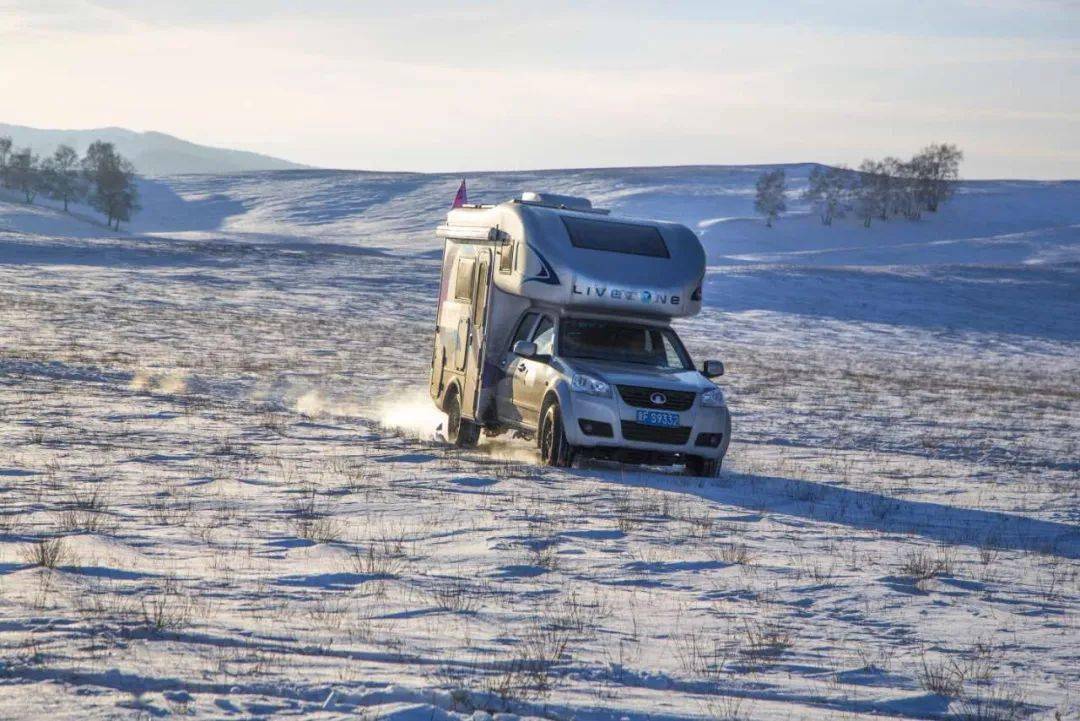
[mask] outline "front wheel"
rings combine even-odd
[[[558,403],[553,402],[547,408],[542,417],[538,437],[542,465],[556,467],[570,467],[573,461],[573,449],[566,437]]]
[[[462,417],[460,399],[456,390],[451,390],[446,404],[447,420],[447,440],[452,444],[459,447],[471,447],[476,445],[481,431],[480,426]]]
[[[685,474],[689,476],[694,476],[712,478],[718,476],[722,465],[722,458],[714,459],[706,458],[698,456],[691,456],[686,459],[685,468]]]

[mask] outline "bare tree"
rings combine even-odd
[[[881,181],[882,167],[880,162],[867,159],[860,164],[856,183],[854,189],[856,213],[863,221],[865,227],[870,228],[873,217],[882,215],[882,208],[884,204],[883,193],[883,185]]]
[[[119,231],[120,221],[129,222],[134,213],[141,209],[137,188],[135,169],[132,163],[121,156],[116,171],[111,177],[110,190],[110,213],[115,219],[115,229]]]
[[[913,158],[912,162],[917,180],[919,200],[929,212],[936,212],[941,202],[950,198],[954,192],[959,176],[959,165],[963,158],[963,153],[956,145],[944,143],[929,145]]]
[[[92,142],[81,162],[83,173],[92,179],[96,173],[103,172],[110,165],[116,163],[118,155],[113,144],[99,140]]]
[[[818,210],[819,216],[823,225],[831,225],[834,217],[843,217],[847,210],[848,183],[846,177],[850,173],[844,166],[823,168],[817,165],[811,170],[808,180],[808,186],[804,194],[804,198],[812,202]]]
[[[82,161],[83,172],[92,189],[89,194],[89,201],[92,207],[106,214],[108,224],[118,230],[121,221],[128,221],[134,212],[140,209],[134,168],[132,164],[116,152],[113,144],[95,140],[88,149]]]
[[[39,191],[43,189],[44,184],[38,157],[28,147],[12,153],[9,159],[8,173],[12,186],[22,192],[26,202],[32,204]]]
[[[757,212],[765,217],[767,227],[772,227],[772,221],[782,212],[786,210],[786,205],[784,192],[785,188],[785,172],[782,168],[771,171],[766,171],[757,180],[756,187],[755,208]]]
[[[921,208],[918,197],[918,189],[917,166],[914,160],[906,162],[899,162],[895,168],[895,191],[892,197],[894,214],[901,214],[909,220],[918,220],[921,216]]]
[[[879,210],[879,217],[883,220],[887,220],[890,215],[897,215],[902,211],[904,190],[902,178],[904,162],[896,157],[889,156],[883,159],[879,165],[880,178],[881,206]]]
[[[68,212],[69,202],[79,200],[85,193],[85,183],[79,168],[79,158],[74,149],[66,145],[60,145],[52,156],[43,163],[43,170],[49,194],[52,198],[63,201],[64,211]]]
[[[875,217],[885,222],[891,216],[901,215],[910,220],[918,220],[924,208],[933,212],[953,194],[959,175],[959,164],[964,154],[953,144],[932,144],[906,162],[894,157],[887,157],[880,161],[866,159],[859,167],[849,192],[856,212],[867,228]],[[810,181],[805,197],[815,203],[821,211],[823,223],[828,224],[832,221],[826,203],[829,184],[825,171],[816,168],[810,175]]]
[[[9,187],[8,167],[10,154],[12,149],[12,138],[5,136],[0,137],[0,181],[5,187]]]

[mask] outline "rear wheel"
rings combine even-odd
[[[686,459],[685,468],[685,474],[691,476],[706,477],[710,478],[718,476],[722,465],[722,458],[717,459],[713,459],[696,456],[691,456]]]
[[[451,388],[446,404],[447,420],[447,438],[450,443],[459,447],[467,447],[476,446],[481,430],[480,426],[461,416],[461,409],[460,398],[456,388]]]
[[[538,437],[541,459],[543,465],[555,467],[570,467],[573,461],[573,449],[566,438],[558,402],[552,402],[546,409],[542,416]]]

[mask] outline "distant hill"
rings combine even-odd
[[[82,154],[93,141],[100,140],[113,143],[119,152],[133,162],[139,174],[151,176],[196,173],[226,173],[248,171],[301,169],[309,167],[281,159],[256,153],[201,145],[159,132],[140,132],[114,127],[80,130],[43,129],[0,123],[0,136],[10,136],[17,147],[29,146],[40,155],[51,154],[59,144],[68,144]]]

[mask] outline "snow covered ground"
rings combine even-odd
[[[800,203],[771,230],[752,218],[752,189],[759,167],[700,167],[495,173],[469,177],[472,199],[495,202],[527,188],[581,194],[620,212],[683,221],[700,231],[711,259],[703,314],[677,325],[696,359],[722,358],[736,430],[724,476],[708,483],[657,470],[598,464],[560,471],[537,468],[530,444],[501,441],[461,454],[430,440],[439,420],[424,392],[440,249],[433,232],[460,180],[447,175],[302,171],[163,178],[143,183],[144,210],[128,233],[110,233],[84,208],[74,217],[0,196],[0,718],[81,719],[147,718],[482,719],[486,713],[555,719],[1077,719],[1080,709],[1080,183],[990,182],[966,183],[952,203],[921,221],[823,226]],[[803,183],[810,166],[788,166],[789,186]]]

